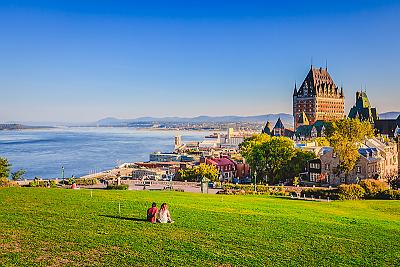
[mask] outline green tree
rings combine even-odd
[[[297,148],[294,152],[293,156],[287,164],[285,164],[281,170],[279,175],[281,179],[287,179],[292,180],[302,172],[306,171],[307,162],[310,160],[317,158],[314,152],[302,150]]]
[[[316,142],[318,146],[330,146],[330,144],[327,138],[325,137],[317,137],[316,139],[315,137],[315,142]]]
[[[239,145],[240,153],[245,159],[247,164],[250,166],[252,173],[253,178],[256,174],[257,181],[260,181],[265,178],[266,174],[266,168],[265,164],[266,162],[262,149],[261,151],[262,144],[270,141],[271,137],[267,134],[256,134],[248,138],[247,138]]]
[[[264,164],[266,176],[266,181],[271,184],[274,184],[278,182],[280,177],[279,175],[281,171],[291,160],[295,154],[295,149],[293,143],[293,141],[286,137],[273,137],[268,141],[261,144],[261,150],[265,160]]]
[[[219,176],[219,172],[215,166],[213,165],[204,164],[200,164],[200,165],[192,167],[192,168],[183,169],[179,170],[179,174],[182,180],[192,181],[196,181],[198,182],[205,178],[209,179],[211,181],[218,181]]]
[[[338,174],[343,173],[345,174],[345,182],[348,183],[348,177],[349,173],[353,170],[359,157],[358,149],[362,143],[365,139],[373,136],[373,128],[369,122],[362,122],[357,119],[344,119],[330,123],[326,129],[327,138],[329,142],[333,148],[339,159],[339,165],[337,171]]]
[[[13,181],[17,181],[23,178],[23,177],[26,173],[26,171],[27,170],[21,169],[17,171],[12,173],[11,176]]]
[[[6,158],[4,158],[0,157],[0,178],[8,178],[10,175],[10,169],[11,165]]]

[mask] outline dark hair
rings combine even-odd
[[[163,203],[160,207],[160,209],[164,209],[165,207],[166,205],[167,207],[167,203]]]
[[[156,203],[154,201],[152,204],[152,207],[156,207]]]

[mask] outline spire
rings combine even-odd
[[[326,58],[326,64],[325,69],[327,72],[328,68],[328,60]]]
[[[294,93],[293,91],[293,96],[297,96],[298,94],[297,89],[297,85],[295,81]]]

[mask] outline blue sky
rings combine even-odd
[[[400,110],[400,89],[398,78],[400,71],[400,3],[395,1],[272,1],[195,1],[111,1],[101,0],[81,1],[1,0],[0,5],[0,87],[2,98],[0,109],[0,121],[92,121],[105,117],[132,118],[142,116],[252,115],[283,112],[291,113],[293,83],[301,83],[310,67],[311,57],[314,65],[324,67],[327,59],[330,72],[338,86],[343,84],[346,98],[346,113],[353,104],[356,90],[365,87],[372,103],[380,112]]]

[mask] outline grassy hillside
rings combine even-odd
[[[400,201],[355,201],[320,203],[261,196],[233,196],[207,195],[171,192],[123,191],[93,191],[93,198],[88,190],[74,190],[23,188],[0,189],[0,266],[6,265],[30,266],[34,265],[71,266],[77,265],[152,266],[170,265],[205,266],[340,266],[394,266],[400,262]],[[145,216],[145,211],[152,201],[169,203],[175,224],[153,225],[142,220]],[[118,203],[121,203],[122,218],[118,218]]]

